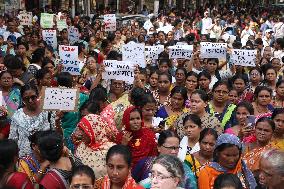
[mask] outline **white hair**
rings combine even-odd
[[[276,171],[282,175],[284,175],[284,151],[280,150],[273,149],[265,152],[261,155],[261,159],[262,158],[269,162],[269,163]]]

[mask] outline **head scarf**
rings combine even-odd
[[[125,130],[129,132],[132,132],[133,135],[135,135],[139,134],[141,130],[144,126],[144,122],[142,117],[141,116],[142,121],[141,124],[141,128],[137,131],[132,131],[130,125],[130,113],[135,109],[140,109],[134,106],[130,106],[132,107],[127,108],[124,112],[122,120],[123,125],[125,126]]]
[[[108,142],[107,135],[107,130],[108,126],[107,125],[102,119],[100,116],[94,114],[90,114],[82,118],[78,125],[78,127],[82,129],[88,136],[90,138],[90,142],[89,144],[85,144],[94,150],[99,150],[104,143],[107,142]]]
[[[229,134],[221,134],[218,138],[216,143],[216,147],[217,149],[220,145],[225,144],[230,144],[235,145],[240,149],[242,148],[242,144],[240,140],[237,136]]]

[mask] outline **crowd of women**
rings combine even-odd
[[[82,64],[81,75],[75,76],[63,71],[63,66],[58,60],[58,52],[42,40],[40,23],[35,19],[33,27],[19,26],[16,18],[0,17],[0,44],[1,48],[0,69],[1,106],[0,111],[0,188],[30,189],[34,188],[57,189],[138,189],[142,188],[165,189],[282,189],[284,182],[284,82],[283,78],[284,37],[282,12],[263,12],[249,15],[243,11],[224,7],[224,10],[206,9],[199,11],[191,18],[172,11],[157,18],[152,18],[143,25],[134,19],[129,26],[124,25],[113,33],[104,31],[104,25],[99,21],[90,22],[89,17],[78,17],[72,18],[63,12],[69,26],[78,27],[81,35],[80,40],[73,45],[78,46],[78,57]],[[131,41],[151,45],[165,45],[165,51],[159,54],[159,60],[148,60],[146,68],[135,67],[133,84],[118,80],[102,80],[104,69],[103,60],[122,60],[121,46]],[[200,41],[225,42],[231,48],[254,49],[258,51],[255,67],[238,66],[230,64],[230,59],[204,58],[200,56]],[[45,87],[59,87],[76,88],[80,91],[77,110],[72,112],[43,110],[42,106]],[[178,59],[170,59],[167,48],[179,42],[194,45],[194,51],[190,60]],[[67,29],[63,29],[57,37],[58,45],[69,45]],[[172,25],[173,29],[167,33],[158,30],[162,27]],[[235,40],[226,39],[226,35],[235,36]],[[212,17],[215,23],[209,22]]]

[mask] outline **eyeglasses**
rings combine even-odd
[[[252,73],[249,75],[252,75],[257,76],[261,74],[257,73]]]
[[[179,147],[173,146],[167,146],[161,145],[168,150],[172,150],[176,151],[180,149],[182,148],[178,146]]]
[[[76,185],[71,185],[70,188],[73,189],[92,189],[93,187],[93,185],[81,184],[74,184]]]
[[[29,96],[23,97],[24,102],[25,101],[29,101],[31,99],[33,101],[37,99],[39,97],[36,95],[31,95],[33,96]]]
[[[166,176],[162,174],[156,173],[158,174],[156,174],[152,172],[149,173],[149,178],[152,179],[156,178],[158,180],[162,180],[166,179],[173,178],[173,176]]]

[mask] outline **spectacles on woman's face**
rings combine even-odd
[[[34,101],[39,97],[36,95],[33,95],[29,96],[23,97],[23,100],[27,102],[31,100],[30,99],[33,101]]]
[[[168,176],[158,173],[156,173],[152,171],[149,173],[149,178],[152,179],[156,178],[158,180],[162,180],[166,179],[173,178],[173,176]]]
[[[179,146],[167,146],[161,145],[168,150],[169,150],[173,151],[171,150],[177,151],[182,148]]]
[[[71,189],[93,189],[93,185],[83,184],[73,184],[75,185],[71,185],[70,188]]]

